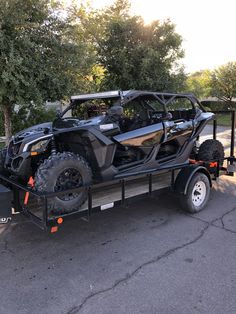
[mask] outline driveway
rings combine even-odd
[[[236,313],[236,244],[236,178],[223,176],[213,187],[209,204],[205,210],[193,216],[182,212],[175,196],[169,192],[154,198],[144,199],[129,206],[112,209],[93,216],[90,223],[80,220],[71,221],[64,224],[57,234],[46,234],[30,223],[23,220],[8,226],[0,226],[0,269],[1,274],[0,295],[0,313],[8,314],[17,313],[42,314],[65,313],[112,314],[145,313],[173,313],[177,314],[202,313]],[[228,146],[229,134],[226,128],[220,131],[226,149]],[[204,131],[202,140],[206,139],[211,132],[210,125]]]
[[[217,139],[221,141],[224,146],[227,157],[230,153],[230,149],[231,135],[231,131],[230,127],[221,126],[217,126]],[[201,134],[200,138],[200,142],[202,142],[207,139],[211,139],[212,138],[213,130],[213,126],[211,125],[206,125],[206,126]],[[236,137],[235,139],[235,154],[236,152]]]
[[[0,313],[51,313],[87,313],[91,314],[128,313],[236,313],[236,269],[235,265],[236,251],[236,178],[222,177],[219,182],[214,184],[209,205],[202,213],[192,216],[182,212],[175,197],[169,192],[155,198],[142,200],[127,208],[119,208],[108,210],[94,216],[89,224],[82,220],[67,222],[58,233],[51,235],[43,232],[33,225],[26,222],[11,224],[7,228],[2,226],[0,230],[0,264],[1,274],[0,297]]]

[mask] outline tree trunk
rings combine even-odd
[[[6,144],[8,144],[10,139],[12,135],[12,131],[11,116],[11,108],[8,106],[3,106],[4,122],[5,132],[6,140]]]

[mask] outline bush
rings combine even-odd
[[[205,101],[201,101],[201,105],[202,104],[204,108],[208,108],[213,111],[219,111],[223,110],[223,111],[232,109],[230,108],[232,105],[232,103],[235,107],[235,102],[232,102],[230,105],[228,102],[217,100],[203,100]]]
[[[22,130],[37,124],[53,121],[55,119],[56,115],[56,111],[53,109],[48,110],[43,106],[28,105],[26,106],[21,106],[18,110],[13,113],[12,118],[12,128],[13,134],[14,134]],[[4,113],[0,112],[0,136],[4,136],[4,123],[3,114]]]

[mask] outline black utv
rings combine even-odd
[[[34,189],[40,192],[56,192],[85,186],[79,193],[71,193],[52,198],[49,205],[51,213],[59,214],[77,211],[85,201],[87,197],[87,187],[91,184],[124,178],[156,169],[165,170],[188,163],[190,158],[207,161],[224,159],[224,150],[222,144],[215,140],[207,140],[198,148],[196,144],[200,133],[208,122],[214,118],[214,114],[205,111],[194,95],[151,92],[129,90],[131,91],[114,91],[73,96],[67,109],[59,115],[55,121],[34,126],[13,136],[8,146],[1,151],[0,162],[0,172],[13,176],[26,183],[30,178],[34,180]],[[74,117],[66,117],[69,111],[73,113]]]

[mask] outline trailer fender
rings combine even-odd
[[[195,173],[200,172],[200,173],[204,173],[207,177],[209,181],[210,185],[211,188],[212,186],[212,182],[211,177],[209,172],[204,166],[194,165],[189,165],[189,166],[182,169],[179,173],[175,181],[174,188],[174,190],[178,193],[186,195],[189,184],[191,181],[191,180]]]

